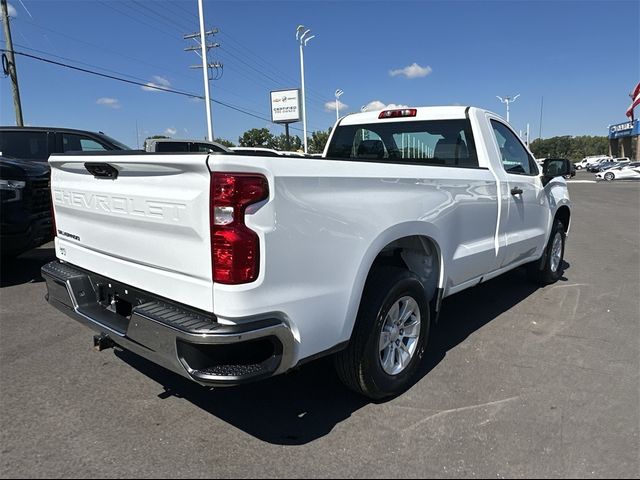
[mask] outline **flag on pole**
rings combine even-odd
[[[630,94],[631,99],[632,97],[632,102],[630,106],[626,112],[627,117],[631,118],[631,121],[634,121],[634,108],[640,104],[640,81],[636,86],[634,90]]]

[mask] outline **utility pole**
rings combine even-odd
[[[507,96],[503,98],[499,96],[496,97],[503,103],[506,104],[506,110],[507,114],[506,119],[508,123],[510,119],[510,104],[516,101],[520,94],[519,94],[514,97],[508,96]]]
[[[198,45],[185,48],[184,51],[194,51],[202,60],[202,65],[191,66],[191,68],[202,68],[205,93],[205,102],[207,122],[208,141],[214,141],[211,110],[210,87],[209,82],[210,80],[209,69],[213,67],[216,71],[216,75],[211,79],[216,80],[221,78],[223,65],[218,62],[209,63],[208,58],[208,50],[219,47],[219,43],[206,44],[206,37],[216,35],[220,31],[216,28],[209,31],[205,31],[204,22],[203,5],[202,0],[198,0],[200,32],[184,35],[184,40],[193,39],[197,41],[198,36],[200,40]]]
[[[10,26],[7,2],[6,0],[0,0],[2,12],[2,19],[4,28],[5,40],[8,52],[2,55],[2,65],[4,73],[10,76],[12,84],[12,88],[15,114],[16,116],[16,126],[24,126],[17,74]]]

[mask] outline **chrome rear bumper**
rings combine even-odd
[[[108,336],[116,344],[176,373],[204,385],[235,385],[264,378],[281,373],[291,367],[294,339],[290,329],[279,318],[267,318],[252,320],[236,325],[225,325],[218,323],[214,315],[192,309],[65,263],[54,261],[42,267],[42,275],[47,285],[47,300],[54,307],[92,329]]]

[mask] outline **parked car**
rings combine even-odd
[[[51,154],[69,152],[95,152],[128,149],[125,145],[103,134],[73,129],[44,127],[20,127],[2,126],[0,130],[0,183],[1,205],[0,236],[0,253],[5,257],[15,256],[50,241],[53,237],[51,210],[51,195],[49,187],[49,166],[47,160]]]
[[[586,170],[589,172],[595,173],[597,171],[604,165],[607,164],[611,164],[613,163],[612,159],[602,159],[600,160],[592,163],[587,166]]]
[[[235,153],[241,155],[275,156],[305,157],[305,154],[303,153],[292,151],[282,151],[269,148],[261,147],[231,147],[230,150]]]
[[[592,164],[602,161],[612,160],[612,157],[603,155],[597,155],[595,156],[589,156],[582,159],[581,161],[576,163],[576,169],[580,170],[582,169],[586,169]]]
[[[163,152],[168,153],[191,152],[216,153],[225,153],[230,151],[229,149],[220,143],[201,140],[158,139],[147,139],[145,143],[145,150],[148,152],[154,152],[158,153]]]
[[[625,157],[623,158],[617,159],[610,161],[602,162],[598,164],[593,166],[591,171],[594,173],[601,172],[616,167],[630,163],[630,160]]]
[[[599,172],[594,177],[599,180],[603,179],[609,181],[624,179],[640,179],[640,162],[633,162],[622,165],[615,166],[603,171]]]
[[[43,162],[14,159],[0,155],[0,250],[2,257],[13,257],[47,242],[53,238],[53,229],[51,211],[51,201],[49,185],[50,170],[48,164]]]
[[[525,264],[531,278],[541,284],[553,283],[562,276],[565,239],[570,226],[571,208],[565,176],[570,173],[569,161],[547,159],[541,173],[532,155],[513,129],[496,114],[477,108],[456,106],[408,108],[351,114],[341,118],[333,129],[323,157],[288,158],[230,154],[155,155],[65,154],[51,156],[53,201],[57,227],[56,260],[42,268],[50,304],[98,332],[93,341],[100,348],[118,345],[202,385],[233,385],[281,374],[313,359],[333,354],[339,377],[349,388],[377,400],[401,393],[415,381],[444,298]],[[120,175],[134,164],[136,175]],[[413,148],[417,138],[426,142],[422,149]]]
[[[0,126],[0,154],[19,160],[29,160],[46,162],[50,155],[54,153],[63,153],[72,151],[79,152],[94,152],[118,150],[131,150],[128,146],[100,132],[93,132],[66,128],[46,127],[28,127]]]

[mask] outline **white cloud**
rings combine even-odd
[[[164,131],[164,135],[168,136],[172,136],[176,134],[177,133],[177,129],[173,127],[169,127]]]
[[[349,107],[345,104],[339,100],[333,100],[335,101],[330,101],[325,103],[324,107],[325,111],[330,112],[335,112],[336,108],[336,103],[337,101],[338,111],[341,111]]]
[[[103,105],[103,106],[115,109],[117,109],[121,108],[121,105],[118,99],[106,97],[102,97],[97,99],[96,103],[99,105]]]
[[[146,91],[157,92],[161,91],[154,87],[168,88],[172,86],[169,80],[165,78],[160,76],[155,75],[153,76],[154,82],[149,82],[144,86],[140,87]]]
[[[387,109],[391,109],[408,108],[408,105],[390,104],[386,104],[378,100],[375,100],[370,102],[366,105],[361,108],[361,111],[373,111]]]
[[[12,4],[8,3],[7,5],[8,9],[8,13],[9,17],[13,17],[14,18],[18,16],[17,10],[15,8]]]
[[[393,77],[400,75],[402,75],[409,79],[425,77],[432,73],[432,68],[429,66],[423,67],[414,62],[412,65],[405,67],[401,69],[392,70],[388,73]]]

